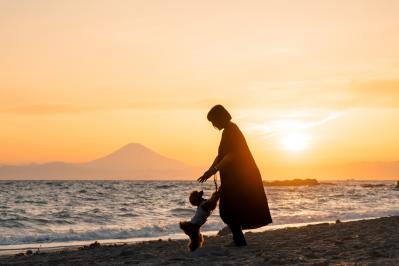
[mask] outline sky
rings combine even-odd
[[[140,143],[166,156],[197,166],[209,166],[216,155],[221,134],[205,118],[212,105],[223,103],[243,132],[261,170],[279,176],[278,169],[302,166],[328,170],[322,166],[358,162],[386,162],[399,161],[399,18],[399,1],[378,0],[344,1],[150,1],[104,1],[0,0],[0,164],[20,164],[51,161],[84,162],[103,156],[128,143]]]

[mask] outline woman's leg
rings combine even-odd
[[[245,246],[247,245],[243,232],[242,233],[241,225],[232,223],[233,224],[228,224],[228,226],[230,229],[233,235],[233,239],[236,246]]]
[[[227,207],[234,207],[234,205],[227,206],[225,205],[225,201],[221,197],[219,204],[219,208],[220,216],[223,221],[229,228],[233,235],[233,239],[236,246],[246,246],[246,241],[241,228],[241,224],[238,221],[240,220],[236,218],[240,216],[235,215],[234,209],[230,209]]]

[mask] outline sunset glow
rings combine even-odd
[[[0,1],[0,34],[1,38],[0,61],[0,165],[52,162],[84,162],[101,157],[128,143],[140,143],[163,155],[204,169],[209,166],[216,155],[221,133],[207,121],[206,114],[214,104],[224,104],[243,133],[265,178],[301,177],[316,176],[333,179],[333,175],[374,178],[396,178],[394,171],[376,176],[363,168],[354,168],[352,163],[365,162],[382,164],[399,161],[399,15],[399,1],[313,1],[307,0],[291,1],[75,1]],[[335,175],[331,169],[341,166],[347,170]]]

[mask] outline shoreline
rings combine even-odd
[[[138,243],[150,242],[162,240],[162,241],[175,240],[182,240],[188,237],[183,233],[175,233],[167,235],[150,237],[143,237],[120,239],[99,239],[83,240],[59,242],[37,243],[25,243],[10,245],[0,245],[0,256],[7,255],[13,255],[30,250],[34,251],[39,250],[42,252],[48,252],[65,250],[70,249],[75,249],[90,245],[96,241],[102,245],[122,245],[126,244],[130,245]],[[269,225],[256,229],[242,230],[246,233],[262,233],[267,231],[271,231],[289,228],[293,228],[302,227],[310,225],[325,224],[325,223],[332,224],[337,221],[328,220],[330,221],[322,221],[298,223],[275,225]],[[365,218],[340,220],[340,222],[352,222],[356,221],[376,219],[385,217],[369,217]],[[203,231],[202,233],[208,237],[216,237],[219,231]]]
[[[79,265],[101,265],[152,264],[159,265],[163,264],[184,265],[196,264],[201,265],[262,265],[266,264],[273,265],[321,265],[332,264],[361,265],[399,265],[399,216],[393,216],[373,219],[365,219],[347,222],[329,223],[320,223],[297,227],[288,227],[260,232],[249,231],[245,233],[248,243],[248,247],[223,247],[232,241],[231,235],[223,236],[205,236],[205,246],[191,253],[187,249],[188,239],[172,240],[157,240],[118,245],[112,244],[81,248],[70,248],[33,255],[0,255],[0,265],[35,265],[39,264],[66,265],[74,264]]]

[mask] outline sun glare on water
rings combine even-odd
[[[301,133],[289,133],[291,134],[284,135],[281,140],[283,148],[286,150],[295,152],[304,150],[308,148],[309,142],[307,136]]]

